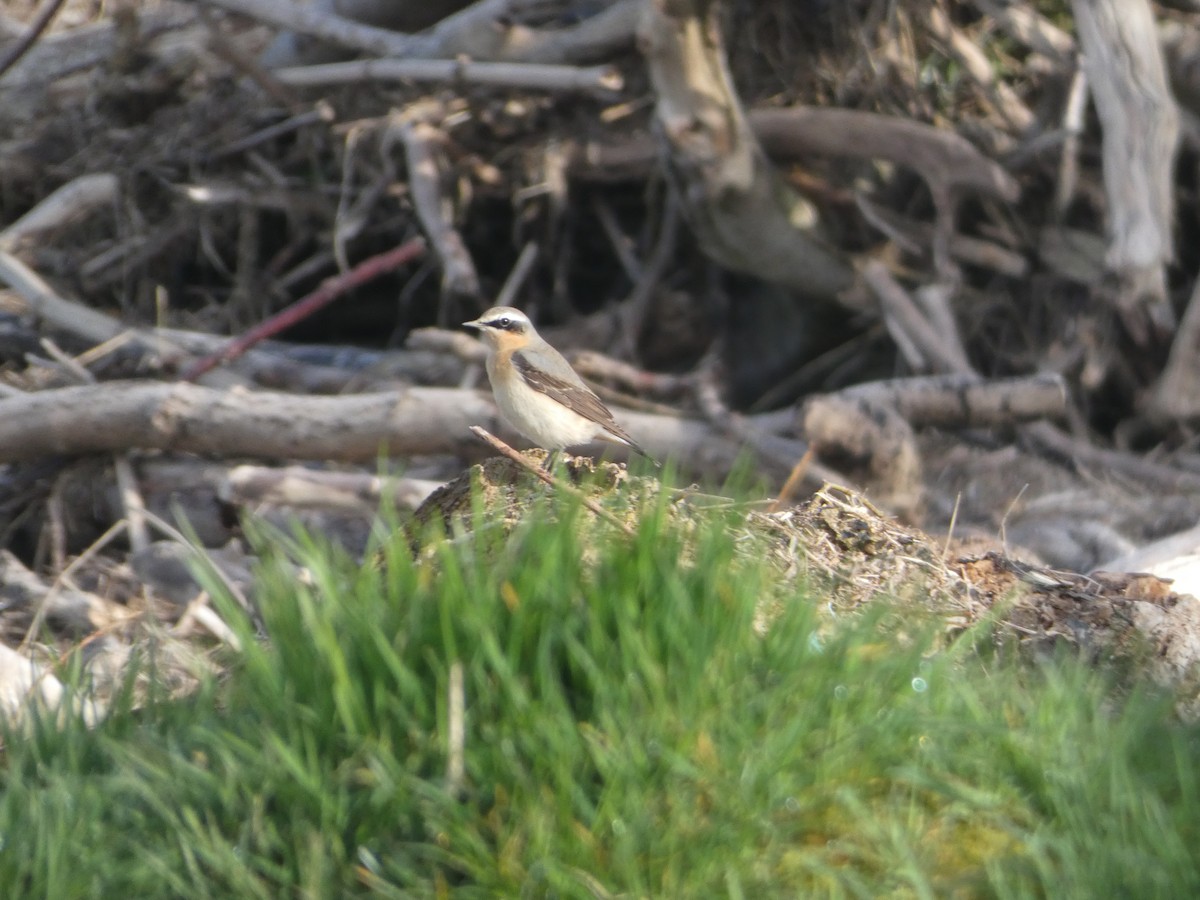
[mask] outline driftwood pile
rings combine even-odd
[[[89,3],[7,3],[0,21],[0,637],[50,660],[77,650],[114,673],[150,633],[180,677],[207,663],[208,640],[234,641],[190,573],[188,560],[206,552],[237,593],[249,590],[239,518],[306,521],[360,552],[382,502],[410,508],[487,450],[468,430],[478,424],[512,441],[483,386],[479,346],[453,326],[498,302],[528,307],[650,452],[698,479],[724,479],[742,453],[780,495],[797,500],[826,480],[860,487],[884,510],[950,539],[985,540],[1072,570],[1149,567],[1139,549],[1200,520],[1200,461],[1191,426],[1200,414],[1200,298],[1191,167],[1200,138],[1200,14],[1142,0],[1075,0],[1050,19],[1043,4],[1003,0],[867,0],[846,4],[696,0],[313,0],[171,0],[114,6],[111,19],[95,20]],[[1188,591],[1186,559],[1200,541],[1184,536],[1160,560]]]

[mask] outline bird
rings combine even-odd
[[[514,307],[496,306],[463,325],[479,331],[488,350],[486,368],[497,405],[504,416],[517,431],[536,444],[550,451],[547,464],[562,450],[597,439],[626,445],[648,459],[649,455],[616,421],[601,399],[588,387],[563,356],[539,335],[527,315]]]

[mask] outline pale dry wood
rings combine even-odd
[[[1167,333],[1174,326],[1174,316],[1167,298],[1166,265],[1173,259],[1173,177],[1179,130],[1179,113],[1170,92],[1151,7],[1146,0],[1072,0],[1083,60],[1103,130],[1103,169],[1108,205],[1108,249],[1105,264],[1120,280],[1114,300],[1128,329],[1140,344],[1148,344],[1152,332]]]
[[[413,388],[406,391],[338,397],[306,397],[269,392],[217,391],[194,385],[134,382],[109,382],[98,385],[43,391],[0,401],[0,460],[35,459],[48,454],[70,455],[137,448],[236,456],[344,460],[369,460],[386,451],[395,454],[454,452],[464,445],[468,425],[496,418],[494,407],[478,394],[435,388]]]
[[[978,428],[1008,426],[1035,420],[1060,418],[1066,411],[1067,394],[1064,379],[1055,373],[982,381],[976,375],[946,375],[891,379],[856,385],[833,394],[811,397],[805,402],[806,407],[823,403],[832,397],[843,401],[893,409],[912,425],[945,428]]]
[[[561,65],[508,62],[480,62],[462,58],[453,60],[429,59],[382,60],[374,59],[279,69],[271,73],[281,83],[293,87],[340,85],[362,82],[380,83],[389,81],[479,85],[541,91],[608,95],[623,89],[623,78],[619,70],[611,66],[578,67]]]
[[[748,119],[765,150],[774,159],[795,158],[810,154],[847,158],[885,158],[915,170],[927,184],[937,214],[931,242],[936,270],[944,277],[952,277],[954,270],[951,260],[957,202],[964,192],[980,193],[1013,203],[1020,195],[1019,183],[998,164],[989,159],[958,134],[921,123],[854,110],[793,107],[753,111]]]
[[[1200,278],[1196,278],[1185,312],[1173,339],[1166,364],[1147,398],[1147,414],[1151,417],[1194,420],[1200,415]]]
[[[988,56],[977,42],[954,24],[940,5],[935,3],[930,5],[928,20],[930,31],[942,41],[950,54],[962,64],[963,68],[970,76],[990,97],[999,113],[1007,122],[1012,131],[1024,132],[1037,125],[1037,118],[1012,87],[997,77],[996,70]]]
[[[1057,217],[1063,218],[1075,197],[1079,179],[1079,157],[1081,138],[1086,122],[1086,111],[1090,94],[1085,70],[1081,66],[1074,75],[1063,116],[1063,128],[1065,135],[1060,154],[1059,173],[1055,187],[1054,210]]]
[[[898,284],[882,262],[874,260],[862,268],[863,279],[879,300],[884,320],[892,337],[903,351],[910,366],[919,370],[926,369],[944,373],[969,373],[973,371],[953,322],[947,321],[945,316],[935,317],[922,310],[909,294]]]
[[[105,706],[92,698],[82,698],[67,692],[62,682],[46,668],[26,654],[17,651],[0,643],[0,715],[9,726],[22,724],[34,712],[44,719],[47,713],[61,716],[69,713],[80,716],[87,725],[94,725],[104,716]]]
[[[117,201],[119,184],[116,176],[109,173],[96,173],[78,177],[58,188],[23,215],[0,232],[0,250],[9,251],[16,250],[21,243],[62,227],[88,214],[94,209],[106,205],[110,206]]]
[[[718,431],[734,438],[756,453],[760,461],[760,469],[785,482],[808,451],[808,447],[804,442],[782,436],[761,425],[761,419],[746,416],[730,408],[723,399],[710,365],[701,365],[695,381],[693,394],[697,405],[704,416]],[[842,474],[820,464],[814,463],[804,472],[815,486],[826,481],[843,481]]]
[[[467,427],[483,422],[496,432],[499,415],[490,398],[478,391],[414,387],[402,391],[335,397],[310,397],[240,390],[218,391],[195,385],[134,382],[108,382],[93,386],[71,387],[0,399],[0,461],[9,462],[55,455],[75,455],[137,448],[253,458],[371,461],[382,455],[461,454],[471,446]],[[640,436],[655,458],[675,457],[688,472],[728,474],[742,447],[700,421],[624,411],[618,417]],[[519,439],[514,431],[502,429],[505,438]]]
[[[951,251],[957,202],[964,191],[982,193],[1013,202],[1020,194],[1018,182],[996,163],[986,157],[960,135],[917,122],[852,110],[793,108],[752,112],[750,121],[768,153],[775,158],[802,156],[809,153],[850,158],[885,158],[914,169],[928,185],[936,214],[932,245],[935,265],[944,278],[952,276]]]
[[[442,293],[446,295],[474,298],[480,296],[480,283],[474,262],[460,233],[452,221],[454,205],[445,186],[449,180],[444,174],[448,166],[443,163],[446,134],[429,122],[409,120],[400,115],[390,122],[385,140],[385,151],[397,140],[404,146],[410,195],[418,217],[442,269]]]
[[[1073,37],[1041,15],[1028,4],[1006,0],[973,0],[973,4],[994,21],[1009,35],[1036,52],[1044,55],[1060,65],[1069,63],[1075,52],[1075,42]]]
[[[639,26],[639,46],[645,57],[656,97],[655,118],[664,141],[664,162],[678,184],[682,211],[705,253],[721,265],[790,287],[811,299],[832,302],[854,282],[854,272],[847,259],[819,236],[814,208],[785,183],[766,158],[739,103],[727,65],[718,20],[718,4],[660,0],[647,0]]]
[[[131,547],[135,553],[145,549],[149,542],[145,519],[145,503],[128,454],[117,453],[112,460],[120,499],[124,514],[124,520]],[[93,385],[97,380],[87,368],[64,352],[48,339],[43,339],[41,343],[53,359],[61,363],[74,377],[78,383]]]

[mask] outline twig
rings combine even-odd
[[[210,597],[207,591],[201,590],[189,604],[184,613],[171,629],[171,635],[183,635],[192,621],[196,621],[214,636],[227,644],[235,651],[241,651],[241,641],[233,630],[209,604]]]
[[[884,264],[876,260],[867,264],[862,270],[863,278],[880,302],[889,331],[901,346],[908,345],[920,355],[909,362],[919,367],[923,365],[943,372],[968,373],[973,371],[963,349],[956,328],[947,332],[946,322],[933,323],[908,294],[893,278]]]
[[[1081,66],[1075,71],[1063,116],[1063,130],[1066,135],[1061,147],[1058,178],[1055,186],[1054,211],[1059,218],[1063,217],[1074,198],[1078,182],[1080,141],[1085,125],[1085,120],[1090,92],[1085,70]]]
[[[806,474],[815,456],[815,448],[811,443],[802,456],[796,463],[776,498],[771,503],[765,512],[769,514],[779,511],[790,498]]]
[[[619,70],[613,66],[584,67],[512,62],[478,62],[465,59],[448,60],[430,59],[379,60],[374,59],[285,68],[272,73],[279,82],[292,87],[323,86],[362,82],[378,83],[390,81],[415,82],[459,83],[553,92],[577,92],[607,95],[622,91],[624,80]]]
[[[22,652],[26,649],[40,630],[50,606],[51,601],[68,581],[73,573],[90,560],[126,530],[126,522],[122,520],[114,523],[95,541],[59,573],[44,596],[40,599],[32,621],[20,645]]]
[[[239,153],[297,130],[320,123],[331,123],[335,118],[335,114],[331,106],[323,99],[314,104],[314,108],[294,115],[282,121],[254,132],[228,144],[210,154],[206,161],[211,163]]]
[[[501,290],[497,296],[495,305],[500,306],[512,305],[517,295],[527,278],[537,258],[539,250],[537,242],[530,241],[525,244]],[[478,348],[479,342],[472,340],[472,344]]]
[[[117,177],[110,173],[97,173],[78,177],[57,189],[14,222],[0,232],[0,249],[11,250],[23,240],[37,234],[59,227],[90,212],[92,208],[113,203],[117,197],[119,186]]]
[[[577,499],[589,510],[630,537],[636,537],[636,533],[632,528],[589,498],[581,491],[554,477],[539,467],[530,462],[518,452],[480,426],[470,426],[471,433],[507,458],[524,468],[548,485],[561,490],[565,493]]]
[[[425,242],[418,237],[390,251],[368,258],[348,272],[327,279],[313,292],[296,303],[264,321],[227,345],[223,350],[196,361],[180,377],[181,381],[192,382],[221,364],[236,358],[255,345],[304,319],[332,302],[345,293],[403,265],[421,255],[425,249]]]
[[[261,620],[256,610],[244,593],[224,569],[211,559],[205,548],[191,539],[173,525],[147,509],[145,515],[147,521],[157,530],[186,549],[208,565],[210,569],[237,603],[257,625],[261,625]]]
[[[64,0],[48,0],[37,17],[30,25],[28,29],[5,53],[0,59],[0,77],[13,66],[34,44],[55,17],[63,4]]]
[[[386,29],[363,25],[331,13],[321,11],[314,5],[295,4],[286,0],[202,0],[207,4],[269,24],[317,37],[335,44],[384,56],[404,56],[420,43],[420,38],[402,34]]]

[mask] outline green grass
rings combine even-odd
[[[229,676],[188,700],[117,712],[98,729],[44,722],[8,738],[0,788],[0,897],[389,897],[1183,897],[1200,895],[1198,769],[1200,732],[1173,721],[1167,700],[1139,688],[1118,696],[1102,676],[1068,660],[1036,666],[983,653],[984,640],[935,655],[936,626],[892,607],[832,626],[814,617],[821,598],[779,584],[767,564],[738,561],[721,522],[687,537],[655,518],[634,542],[592,530],[586,555],[567,525],[538,522],[504,539],[494,529],[441,544],[434,559],[414,564],[402,539],[385,549],[386,564],[368,569],[301,541],[266,566],[263,610],[270,641],[243,634],[247,648]],[[449,680],[460,663],[466,699],[465,778],[460,791],[446,790]],[[754,605],[768,595],[783,600],[784,611],[765,638],[753,634]],[[302,557],[313,574],[308,584],[287,567],[284,556]]]

